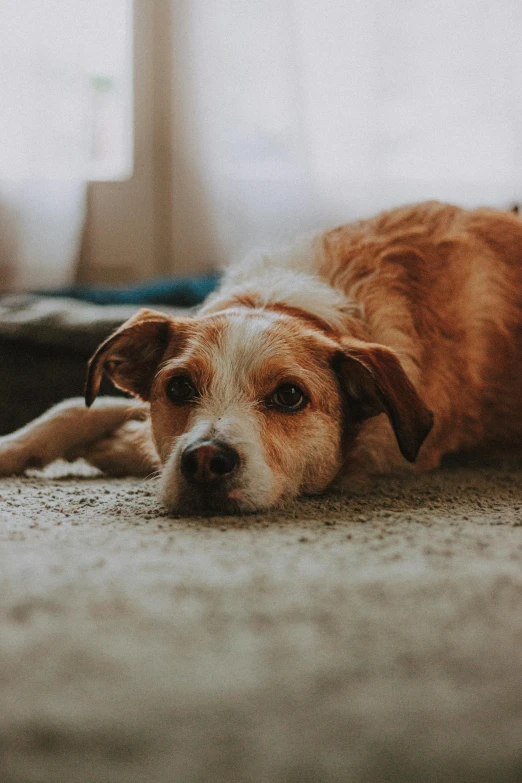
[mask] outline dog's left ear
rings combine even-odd
[[[89,362],[85,393],[85,400],[88,407],[92,404],[98,393],[103,373],[107,375],[115,386],[143,400],[147,400],[152,380],[172,334],[173,318],[151,310],[141,310],[101,344]]]
[[[397,355],[391,350],[379,344],[368,344],[359,341],[354,345],[343,345],[341,351],[337,353],[335,363],[342,387],[348,397],[350,414],[356,422],[386,412],[391,423],[401,452],[408,461],[415,462],[419,449],[433,426],[433,415],[419,396],[406,374]]]

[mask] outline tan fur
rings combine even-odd
[[[463,450],[522,451],[522,223],[516,215],[488,209],[470,211],[431,202],[386,212],[374,218],[341,227],[275,254],[256,255],[229,270],[219,291],[210,297],[197,318],[174,319],[146,310],[129,321],[101,346],[91,363],[87,387],[87,403],[94,401],[103,371],[120,387],[149,404],[155,451],[144,423],[126,424],[118,419],[118,403],[114,427],[105,427],[101,444],[97,418],[86,419],[85,443],[66,448],[60,411],[0,442],[0,472],[20,471],[37,458],[39,465],[57,456],[83,455],[110,473],[151,469],[162,463],[161,498],[170,508],[245,510],[273,505],[298,494],[320,492],[333,483],[347,484],[363,476],[404,468],[424,470],[436,467],[444,454]],[[226,442],[238,452],[241,466],[217,488],[189,486],[179,472],[182,451],[199,439]],[[280,383],[292,383],[302,388],[308,403],[297,412],[282,411],[269,402]],[[187,404],[174,404],[167,394],[169,380],[183,373],[197,389],[197,399]],[[56,432],[62,433],[44,455],[38,443]]]
[[[521,449],[522,439],[522,223],[516,215],[489,209],[468,211],[434,202],[389,211],[375,218],[329,232],[323,237],[325,263],[321,272],[330,283],[345,290],[364,305],[368,335],[375,341],[395,349],[424,402],[435,413],[435,424],[421,455],[420,468],[435,467],[445,453],[479,448],[486,450]]]

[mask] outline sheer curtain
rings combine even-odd
[[[120,178],[130,174],[132,129],[130,120],[129,37],[130,20],[128,0],[0,0],[0,291],[51,288],[72,282],[80,243],[86,208],[86,180]]]
[[[174,47],[177,54],[174,107],[174,153],[189,159],[173,171],[174,191],[178,193],[173,216],[178,252],[203,266],[211,253],[220,262],[255,244],[278,241],[298,232],[355,218],[400,203],[429,198],[449,200],[464,205],[486,204],[504,206],[520,197],[522,170],[522,58],[520,51],[522,4],[519,0],[400,0],[247,0],[182,0],[174,3]],[[199,220],[194,220],[194,203],[199,204]]]

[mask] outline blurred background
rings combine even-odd
[[[405,202],[434,198],[463,204],[507,207],[520,198],[522,167],[520,32],[522,28],[522,4],[517,0],[326,0],[34,0],[0,0],[0,290],[54,290],[77,284],[111,286],[174,275],[207,273],[254,245],[276,243],[302,231],[330,226]]]

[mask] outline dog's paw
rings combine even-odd
[[[107,437],[99,439],[89,445],[82,451],[81,456],[88,462],[109,476],[147,476],[157,471],[160,463],[151,440],[150,427],[147,421],[132,420],[124,424]]]
[[[19,475],[23,474],[26,469],[32,467],[37,468],[41,466],[42,460],[35,455],[33,455],[27,450],[26,446],[16,442],[8,437],[4,438],[0,437],[0,476]]]

